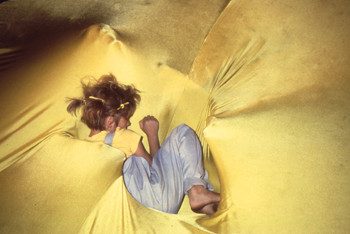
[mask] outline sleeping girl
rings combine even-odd
[[[79,98],[69,98],[68,112],[75,114],[78,108],[82,107],[82,115],[81,119],[91,130],[87,140],[103,142],[124,152],[127,158],[123,166],[124,182],[131,195],[139,202],[147,207],[170,213],[178,213],[184,196],[188,195],[191,208],[194,212],[208,214],[216,213],[220,200],[220,194],[214,192],[208,181],[206,171],[203,166],[201,145],[195,132],[185,124],[176,127],[160,147],[158,135],[159,123],[155,117],[147,116],[139,121],[140,128],[148,138],[149,146],[149,152],[147,152],[143,144],[141,135],[129,129],[130,119],[133,115],[140,100],[139,91],[133,86],[120,84],[112,74],[103,76],[97,80],[91,80],[86,83],[82,82],[83,96]]]

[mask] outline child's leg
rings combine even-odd
[[[209,203],[217,202],[219,195],[208,190],[209,183],[205,178],[205,172],[202,161],[202,151],[200,143],[194,131],[186,125],[181,125],[174,129],[168,138],[164,142],[161,148],[153,160],[153,166],[158,172],[160,169],[165,185],[166,195],[169,203],[178,203],[178,208],[179,208],[183,198],[184,193],[187,193],[192,190],[193,186],[198,187],[198,186],[215,195],[215,199],[210,196],[206,199],[208,193],[196,193],[196,194],[201,195],[199,199],[193,200],[194,196],[189,196],[191,207],[195,211],[201,212],[201,208],[202,208]],[[195,193],[189,192],[193,195]],[[198,191],[196,189],[192,191]]]
[[[182,124],[172,131],[174,132],[177,138],[178,143],[177,145],[180,159],[181,157],[183,172],[183,188],[186,195],[191,188],[191,187],[195,185],[200,185],[206,188],[210,187],[208,180],[205,179],[205,170],[203,165],[202,156],[202,148],[200,144],[199,140],[195,132],[191,128],[186,125]]]
[[[220,195],[207,189],[212,187],[205,178],[205,171],[202,160],[202,149],[200,143],[196,134],[192,129],[185,125],[180,125],[177,130],[181,133],[178,135],[180,138],[179,152],[182,159],[183,164],[184,182],[184,191],[189,197],[191,208],[194,212],[212,214],[217,210],[218,204],[220,200]]]

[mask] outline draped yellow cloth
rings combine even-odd
[[[256,1],[237,0],[229,3],[208,35],[188,74],[184,74],[164,64],[155,63],[154,57],[139,53],[107,26],[94,25],[81,32],[67,36],[49,47],[37,48],[37,54],[27,57],[27,61],[1,71],[0,172],[0,233],[254,233],[344,233],[350,229],[350,160],[349,133],[350,96],[349,37],[350,7],[348,1]],[[160,137],[163,141],[173,127],[184,122],[195,129],[203,144],[205,164],[216,191],[221,192],[221,201],[218,212],[210,216],[191,213],[186,198],[178,215],[164,213],[144,207],[133,199],[123,184],[122,167],[124,156],[119,150],[100,143],[92,143],[84,140],[88,133],[87,127],[65,111],[66,106],[65,97],[80,96],[80,79],[87,76],[97,77],[112,72],[122,83],[133,84],[142,91],[142,102],[131,120],[133,124],[130,128],[141,133],[137,123],[146,114],[155,115],[160,121]],[[2,56],[8,55],[9,51],[4,51]]]

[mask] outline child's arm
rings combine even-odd
[[[141,140],[140,139],[138,146],[138,147],[134,154],[135,156],[139,156],[144,158],[151,166],[152,164],[152,157],[149,155],[144,147],[144,146]]]
[[[159,127],[159,123],[157,119],[155,117],[151,116],[146,116],[139,122],[141,130],[144,131],[147,136],[149,144],[150,152],[150,156],[153,158],[157,151],[158,151],[160,147],[158,133]]]

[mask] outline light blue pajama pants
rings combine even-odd
[[[128,190],[136,200],[147,207],[170,213],[178,213],[184,196],[193,185],[201,185],[210,190],[213,190],[212,186],[209,184],[206,171],[204,168],[202,160],[202,151],[200,143],[194,131],[186,125],[182,124],[173,130],[168,138],[164,142],[159,150],[154,157],[151,167],[144,158],[136,156],[129,157],[125,162],[123,167],[124,179],[125,184]]]

